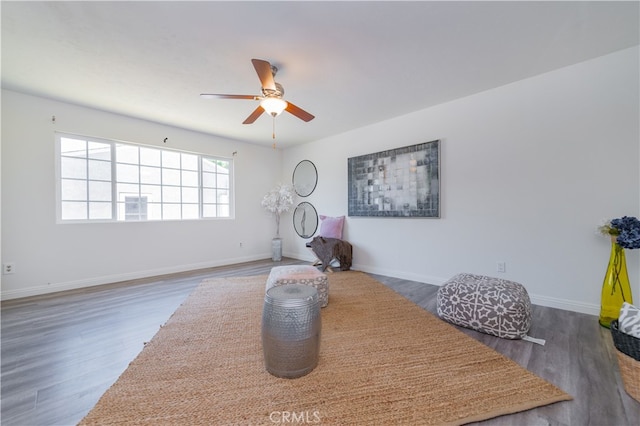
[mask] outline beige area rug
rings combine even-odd
[[[206,280],[197,287],[80,424],[87,425],[127,424],[178,425],[270,425],[278,423],[302,423],[342,425],[463,424],[571,399],[569,395],[500,354],[464,334],[365,274],[352,271],[329,274],[330,292],[329,306],[322,309],[322,330],[319,364],[310,374],[296,379],[276,378],[265,371],[261,341],[261,320],[266,276]]]

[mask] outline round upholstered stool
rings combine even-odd
[[[266,284],[266,291],[274,287],[287,284],[298,284],[310,286],[317,289],[321,307],[326,307],[328,303],[329,287],[327,275],[320,271],[316,267],[309,265],[288,265],[286,266],[280,266],[272,268],[268,277]]]
[[[285,378],[296,378],[307,374],[317,367],[320,343],[321,323],[320,307],[317,290],[313,287],[297,284],[289,284],[271,288],[266,292],[263,310],[262,323],[262,339],[264,358],[266,370],[274,376]]]

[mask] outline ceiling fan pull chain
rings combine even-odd
[[[272,139],[275,139],[275,116],[273,116],[272,131]]]

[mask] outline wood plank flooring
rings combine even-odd
[[[292,258],[276,263],[266,260],[108,285],[2,302],[1,321],[1,423],[7,426],[73,425],[80,421],[159,329],[196,286],[205,278],[267,274],[272,266],[303,263]],[[529,370],[550,381],[572,395],[574,400],[485,421],[481,425],[573,425],[620,426],[640,424],[640,404],[624,392],[609,331],[599,326],[596,317],[550,308],[534,306],[531,336],[546,339],[548,344],[541,346],[528,342],[500,339],[463,329],[465,333],[507,356]],[[376,275],[372,276],[429,311],[435,313],[437,286]]]

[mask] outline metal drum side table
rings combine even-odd
[[[321,326],[320,302],[316,288],[309,286],[297,284],[287,284],[269,289],[266,293],[264,303],[262,319],[262,341],[266,370],[274,376],[285,378],[295,378],[303,376],[310,372],[317,366],[319,353]]]

